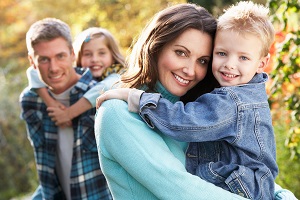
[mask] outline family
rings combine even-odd
[[[78,35],[73,42],[69,26],[63,21],[53,18],[46,18],[33,23],[26,34],[26,42],[30,66],[27,71],[29,84],[20,95],[21,117],[26,122],[27,134],[33,148],[39,180],[39,185],[31,199],[61,200],[86,199],[138,199],[184,200],[201,199],[205,200],[256,199],[282,199],[293,200],[298,199],[288,190],[282,188],[274,182],[278,172],[274,134],[265,86],[268,76],[264,71],[269,59],[269,49],[274,39],[274,29],[268,17],[269,10],[265,6],[248,1],[241,1],[227,9],[217,20],[203,7],[190,3],[177,4],[166,8],[155,14],[132,45],[132,50],[126,61],[120,52],[117,42],[108,30],[96,27],[88,28]]]

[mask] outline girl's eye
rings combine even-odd
[[[87,57],[91,56],[91,53],[85,53],[82,55]]]
[[[176,50],[175,52],[177,55],[186,57],[186,56],[185,52],[184,52],[180,50]]]

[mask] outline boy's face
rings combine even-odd
[[[67,43],[63,38],[57,38],[50,41],[39,42],[38,44],[34,45],[34,53],[28,55],[30,63],[34,68],[38,70],[38,73],[41,80],[48,86],[50,90],[56,94],[60,94],[73,85],[77,82],[78,76],[75,71],[72,65],[75,59],[74,52],[71,52]]]
[[[247,34],[241,35],[233,31],[221,30],[222,31],[217,31],[213,53],[213,57],[212,70],[215,77],[221,86],[231,86],[245,84],[249,82],[253,77],[257,73],[261,73],[266,65],[268,60],[268,56],[264,57],[261,56],[262,44],[261,40],[256,36],[251,34]]]

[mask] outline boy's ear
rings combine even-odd
[[[34,62],[33,58],[29,53],[28,55],[28,59],[31,67],[32,66],[33,66],[35,70],[37,68]]]
[[[268,63],[270,58],[270,54],[268,52],[268,55],[264,57],[263,56],[260,62],[259,67],[257,69],[257,73],[262,73],[263,72],[265,67],[266,67]]]

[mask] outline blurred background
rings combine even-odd
[[[131,43],[152,16],[158,11],[172,4],[187,2],[182,0],[74,0],[53,0],[49,1],[37,0],[0,0],[0,7],[0,118],[0,200],[15,199],[23,199],[24,195],[30,194],[36,189],[38,182],[32,148],[27,138],[25,124],[20,118],[19,94],[28,83],[25,72],[28,67],[27,52],[25,42],[25,34],[31,24],[40,19],[47,17],[55,17],[67,22],[70,26],[74,37],[84,29],[94,26],[106,28],[115,36],[121,46],[123,54],[126,56]],[[270,105],[272,109],[277,146],[277,159],[280,171],[276,181],[281,186],[290,190],[300,199],[300,132],[299,123],[300,103],[299,99],[300,93],[300,32],[299,28],[300,16],[300,0],[257,0],[256,2],[269,6],[271,11],[270,16],[276,30],[276,40],[271,49],[271,61],[266,70],[272,79],[268,82],[267,90],[270,96]],[[207,9],[216,17],[224,11],[222,10],[238,0],[192,0],[191,2],[201,5]]]

